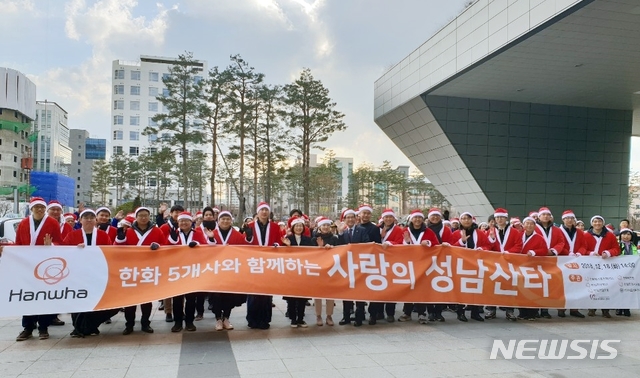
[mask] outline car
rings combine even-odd
[[[16,231],[18,226],[22,219],[23,218],[0,218],[0,244],[14,244],[16,237]]]

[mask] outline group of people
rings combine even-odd
[[[510,218],[506,209],[497,208],[487,225],[478,225],[472,213],[464,212],[457,218],[445,220],[439,208],[431,208],[426,215],[420,210],[412,211],[405,225],[399,224],[394,210],[384,209],[377,224],[372,222],[373,208],[365,204],[356,209],[345,209],[336,221],[321,216],[313,220],[298,210],[292,210],[288,222],[274,222],[269,204],[261,202],[257,207],[255,216],[246,220],[241,228],[234,227],[232,213],[208,206],[194,216],[178,205],[172,206],[167,217],[164,205],[155,214],[148,208],[142,206],[126,216],[120,213],[112,217],[109,207],[101,207],[95,210],[84,208],[77,214],[62,214],[62,205],[56,201],[45,202],[42,198],[33,198],[29,203],[30,215],[20,222],[16,231],[15,245],[55,245],[84,246],[117,245],[146,246],[155,251],[163,245],[185,245],[193,248],[205,245],[312,246],[327,248],[339,245],[374,242],[388,248],[397,245],[421,245],[427,248],[438,245],[449,245],[476,250],[522,254],[532,257],[545,256],[599,256],[603,258],[637,254],[637,236],[628,226],[620,229],[617,236],[605,226],[603,216],[592,216],[589,230],[582,231],[572,210],[563,211],[561,225],[555,225],[550,209],[544,207],[523,219]],[[206,298],[216,319],[215,330],[233,330],[230,318],[232,309],[246,302],[248,327],[258,329],[269,329],[272,316],[272,296],[223,293],[189,293],[161,301],[168,322],[174,322],[171,332],[196,331],[195,321],[203,319]],[[483,307],[476,304],[443,304],[403,303],[401,316],[397,320],[401,322],[412,321],[412,312],[418,312],[418,323],[444,321],[443,310],[456,311],[458,320],[467,322],[466,311],[470,311],[470,318],[479,321],[496,318],[496,307]],[[342,301],[342,319],[337,323],[345,325],[363,326],[366,307],[369,314],[368,325],[375,325],[378,320],[395,321],[396,303]],[[77,338],[99,333],[98,327],[120,311],[124,311],[125,323],[124,336],[134,331],[137,306],[130,306],[123,309],[107,310],[72,315],[74,329],[71,335]],[[40,340],[49,338],[48,327],[54,322],[61,323],[57,315],[23,315],[22,330],[16,341],[31,339],[34,330],[38,328]],[[305,321],[305,309],[310,298],[287,297],[287,314],[293,328],[308,327]],[[316,326],[333,326],[334,300],[315,298]],[[513,308],[504,308],[508,320],[550,318],[549,309],[520,309],[517,317]],[[143,332],[154,333],[150,320],[152,306],[150,302],[139,305],[141,312],[140,325]],[[579,310],[571,308],[568,315],[583,318]],[[617,310],[617,315],[631,316],[629,309]],[[559,308],[558,317],[566,317],[566,310]],[[601,310],[604,317],[611,317],[609,310]],[[595,310],[589,310],[588,315],[595,316]]]

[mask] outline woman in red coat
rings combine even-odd
[[[607,227],[604,227],[605,222],[603,217],[599,215],[596,215],[591,218],[591,228],[584,233],[587,253],[591,256],[600,256],[603,258],[608,258],[612,256],[618,256],[620,253],[620,247],[616,237]],[[608,309],[601,309],[604,318],[611,318],[611,316]],[[588,309],[588,316],[595,316],[595,309]]]
[[[526,217],[523,221],[523,225],[524,229],[522,233],[522,254],[524,254],[532,257],[541,256],[554,256],[555,254],[548,248],[546,239],[541,234],[537,232],[537,225],[535,220],[531,217]],[[520,308],[518,318],[528,320],[535,320],[538,316],[538,309],[524,308]],[[543,316],[548,315],[548,309],[541,309],[541,315]]]

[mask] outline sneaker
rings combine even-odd
[[[131,327],[127,327],[123,330],[122,334],[124,335],[128,335],[132,333],[133,332],[133,328]]]
[[[411,321],[411,315],[403,314],[398,319],[399,322],[404,322]]]
[[[197,330],[196,326],[192,323],[187,323],[185,327],[185,330],[189,332],[193,332]]]
[[[178,324],[174,325],[171,329],[171,332],[178,333],[176,332],[181,332],[183,329],[182,325],[179,325]]]
[[[496,312],[492,310],[487,310],[486,315],[485,313],[484,319],[496,319]]]
[[[39,331],[39,338],[40,340],[44,340],[49,339],[49,334],[47,330],[43,330],[45,331]]]
[[[351,320],[350,319],[346,319],[344,318],[340,320],[338,324],[341,325],[346,325],[351,323]]]
[[[291,320],[290,327],[293,328],[297,328],[298,326],[298,324],[296,320]]]
[[[394,316],[390,315],[389,314],[386,318],[386,321],[390,323],[394,322],[395,320]]]
[[[307,323],[303,320],[297,322],[297,325],[302,328],[306,328],[308,327]]]
[[[54,326],[64,326],[65,324],[65,322],[61,320],[60,320],[58,316],[56,316],[52,321],[51,325]]]
[[[435,316],[434,314],[434,319],[439,322],[445,322],[445,318],[441,315],[443,314],[436,314]]]
[[[571,310],[569,314],[571,316],[581,318],[585,318],[585,315],[581,313],[577,310]]]
[[[174,320],[172,314],[166,314],[165,321],[168,323],[174,322]]]
[[[515,315],[514,314],[513,310],[507,310],[506,313],[506,319],[510,320],[511,321],[517,321],[517,319]]]
[[[558,317],[563,318],[567,317],[566,316],[566,310],[558,310]]]
[[[158,308],[159,311],[164,311],[165,307],[163,302],[161,300],[161,303]]]
[[[216,322],[215,326],[215,330],[217,331],[221,331],[225,328],[224,327],[222,319],[218,319]]]
[[[611,316],[609,312],[609,310],[602,310],[602,316],[606,318],[611,318]]]
[[[464,313],[460,314],[458,314],[457,317],[458,320],[464,322],[468,322],[468,320]]]
[[[154,332],[153,328],[148,325],[146,326],[142,326],[141,329],[143,332],[148,333],[154,333]]]
[[[426,315],[420,315],[419,314],[418,319],[419,324],[427,324],[427,319]]]
[[[223,328],[226,330],[233,330],[234,328],[234,327],[230,322],[228,318],[225,318],[223,321]]]
[[[590,310],[592,309],[588,310],[588,314],[587,315],[591,317],[597,316],[596,315],[595,310]]]
[[[18,336],[16,339],[16,341],[24,341],[32,337],[33,330],[24,329]]]
[[[317,317],[316,324],[318,326],[323,326],[324,324],[324,320],[323,322],[322,316],[318,315]]]
[[[541,311],[540,316],[543,318],[547,319],[551,319],[552,317],[549,313],[548,311]]]
[[[84,335],[79,332],[78,331],[74,329],[70,334],[71,337],[74,338],[84,338]]]
[[[107,319],[104,323],[105,324],[111,324],[112,322],[111,318]]]
[[[470,318],[474,320],[484,322],[484,318],[479,314],[471,314]]]
[[[195,321],[199,321],[203,320],[203,314],[198,314],[194,319]]]
[[[90,331],[89,335],[92,336],[96,336],[100,335],[100,331],[97,329],[93,329],[95,330]]]
[[[331,315],[327,315],[326,320],[326,324],[329,326],[333,326],[334,324],[333,319],[332,321],[332,317]]]

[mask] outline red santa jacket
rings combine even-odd
[[[559,255],[568,255],[572,253],[583,255],[586,255],[587,249],[584,232],[576,228],[573,237],[570,237],[567,231],[563,226],[558,227],[561,231],[565,239],[565,246],[564,250]]]
[[[548,250],[556,251],[556,255],[561,254],[565,247],[565,240],[560,229],[552,225],[549,230],[549,235],[547,235],[543,228],[540,224],[536,224],[536,233],[543,237],[546,243]]]
[[[98,228],[103,231],[106,232],[112,241],[116,241],[115,240],[117,236],[117,228],[112,226],[108,223],[105,224],[97,225]]]
[[[241,233],[232,227],[231,227],[228,233],[226,239],[223,238],[219,228],[213,231],[214,235],[215,243],[219,245],[245,245],[250,244],[245,240],[245,235]]]
[[[473,231],[472,237],[475,245],[474,249],[491,250],[491,244],[488,238],[485,233],[480,230],[476,228]],[[461,239],[461,234],[459,229],[452,233],[450,244],[453,246],[466,247],[468,243],[463,243]]]
[[[535,252],[535,256],[548,256],[549,249],[544,238],[539,233],[535,232],[532,233],[531,236],[527,237],[526,232],[522,232],[521,236],[522,248],[522,254],[528,254],[529,250]]]
[[[419,234],[416,239],[411,231],[412,226],[408,226],[404,231],[404,232],[408,233],[410,239],[409,243],[405,242],[403,236],[403,244],[420,245],[424,241],[429,241],[431,246],[439,245],[440,243],[437,236],[431,229],[427,227]]]
[[[381,242],[393,245],[404,244],[404,238],[403,236],[404,230],[401,226],[393,225],[386,233],[384,237],[382,237],[382,229],[380,230],[381,234]]]
[[[190,242],[194,241],[198,243],[198,245],[202,244],[203,245],[207,245],[207,239],[203,232],[198,228],[194,229],[196,230],[191,229],[187,236],[182,230],[178,230],[178,239],[176,240],[172,239],[171,235],[168,236],[167,239],[169,245],[189,245]]]
[[[258,225],[258,221],[249,222],[248,226],[252,229],[253,233],[252,240],[248,243],[252,245],[272,246],[281,244],[280,228],[278,224],[272,221],[269,221],[266,229],[265,244],[262,243],[261,233],[260,229]]]
[[[522,244],[523,242],[519,231],[507,224],[503,239],[501,242],[499,235],[499,229],[495,227],[495,238],[492,238],[488,233],[488,239],[492,246],[491,249],[493,251],[500,252],[517,253],[521,253],[522,249]]]
[[[101,230],[96,228],[92,233],[92,239],[90,244],[87,243],[87,239],[84,230],[81,228],[73,231],[67,235],[63,241],[63,245],[76,246],[80,244],[84,244],[87,246],[112,245],[112,241],[108,234]]]
[[[37,229],[34,226],[33,215],[23,219],[19,224],[16,231],[16,236],[15,245],[44,245],[44,238],[48,233],[52,239],[52,243],[55,245],[61,245],[62,241],[60,233],[60,227],[59,222],[45,214]]]
[[[620,247],[617,239],[613,233],[605,228],[604,227],[602,233],[599,235],[595,235],[592,230],[586,231],[584,234],[586,245],[586,249],[588,254],[594,253],[598,255],[602,256],[605,251],[609,252],[610,256],[618,256],[620,253]]]
[[[434,233],[439,240],[438,244],[445,243],[450,243],[451,238],[452,234],[451,228],[445,225],[441,222],[439,231],[436,234],[437,225],[431,224],[427,225]]]
[[[174,228],[172,222],[171,224],[172,220],[170,219],[168,219],[166,223],[162,224],[160,227],[160,229],[166,237],[169,237],[170,231]]]
[[[73,228],[67,223],[63,221],[60,225],[60,230],[61,240],[64,240],[72,231],[73,233]]]
[[[116,239],[114,244],[120,245],[143,246],[148,246],[155,242],[161,245],[167,244],[167,238],[163,233],[158,227],[150,226],[144,234],[140,233],[136,225],[136,222],[134,222],[133,226],[127,229],[124,240]]]

